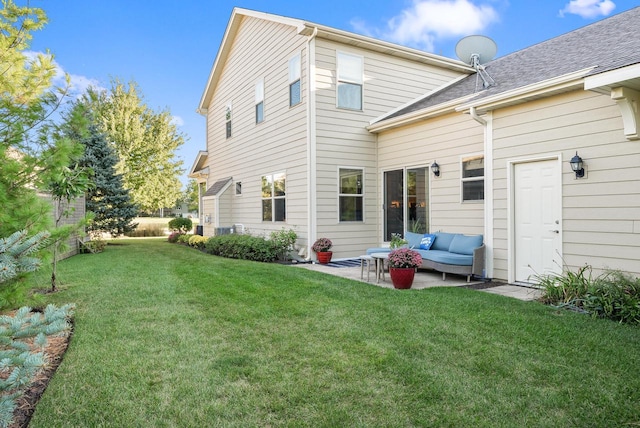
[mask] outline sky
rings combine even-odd
[[[16,4],[42,8],[50,20],[44,29],[35,33],[30,50],[34,52],[51,52],[59,69],[59,76],[70,75],[75,93],[81,93],[89,86],[107,89],[114,78],[124,82],[135,81],[147,105],[155,111],[168,110],[186,141],[176,154],[184,163],[183,184],[188,181],[187,174],[199,150],[205,150],[205,119],[196,111],[233,8],[237,7],[291,17],[404,45],[455,59],[455,45],[464,36],[479,34],[491,37],[498,46],[497,58],[640,5],[638,0],[370,0],[325,0],[321,1],[261,0],[15,0]]]

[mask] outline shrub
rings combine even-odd
[[[84,244],[92,253],[99,253],[103,251],[106,247],[107,243],[105,240],[98,237],[93,237],[92,239]]]
[[[560,274],[537,275],[536,280],[543,290],[543,295],[541,299],[544,303],[553,305],[566,306],[576,309],[581,309],[589,287],[593,282],[591,266],[586,265],[574,272],[568,270]]]
[[[604,275],[596,279],[593,284],[589,287],[587,296],[584,303],[584,307],[588,311],[595,317],[602,318],[606,318],[624,323],[635,324],[640,324],[640,278],[633,279],[632,277],[619,271],[609,271]]]
[[[191,219],[182,217],[178,217],[169,221],[168,225],[170,230],[174,231],[178,231],[184,233],[191,231],[193,228],[193,224]]]
[[[156,237],[165,235],[165,228],[159,225],[153,224],[145,224],[147,225],[138,226],[135,230],[125,233],[125,236],[130,237]]]
[[[207,240],[205,244],[205,251],[211,254],[229,258],[250,260],[264,262],[273,262],[278,258],[273,243],[261,237],[257,237],[250,235],[228,234],[230,235],[221,235],[212,237]]]
[[[179,232],[172,232],[168,237],[168,242],[173,243],[179,242],[178,241],[178,240],[183,234]]]
[[[178,243],[183,244],[189,244],[189,240],[192,235],[185,234],[181,234],[178,238],[177,241]]]
[[[198,235],[190,235],[189,239],[188,237],[188,242],[189,246],[195,247],[199,249],[203,249],[205,244],[208,239],[208,238]]]
[[[285,261],[289,259],[289,251],[294,250],[294,245],[297,239],[297,233],[292,229],[285,230],[283,227],[281,231],[273,231],[270,235],[270,239],[275,248],[277,255],[279,260]]]

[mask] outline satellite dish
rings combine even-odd
[[[491,38],[480,35],[472,35],[463,38],[456,44],[455,51],[459,59],[468,64],[476,68],[480,65],[492,60],[495,56],[497,52],[497,45]]]

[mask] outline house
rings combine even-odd
[[[207,150],[199,153],[190,174],[206,188],[202,201],[206,235],[215,227],[241,223],[252,234],[293,227],[301,237],[299,243],[307,249],[316,237],[327,236],[334,241],[335,257],[351,257],[389,241],[392,234],[408,230],[483,234],[487,251],[486,276],[515,283],[531,281],[534,275],[591,264],[597,271],[613,267],[640,276],[640,32],[640,7],[483,64],[485,77],[468,64],[298,20],[235,9],[199,106],[207,118]],[[574,172],[569,162],[580,158],[582,165]]]

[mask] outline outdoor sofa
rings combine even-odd
[[[470,282],[471,276],[482,277],[485,266],[485,247],[483,243],[483,235],[466,235],[455,233],[437,232],[433,234],[421,234],[410,232],[405,232],[404,238],[407,242],[406,246],[418,252],[422,258],[421,268],[432,269],[442,273],[445,281],[447,273],[465,275],[467,276],[467,282]],[[384,247],[380,248],[367,248],[366,254],[390,252],[391,248]]]

